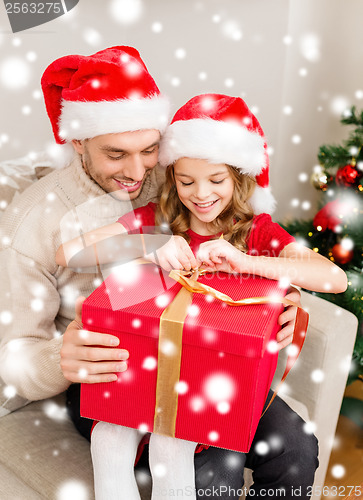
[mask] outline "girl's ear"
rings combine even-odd
[[[83,141],[79,140],[72,140],[72,144],[76,152],[80,154],[81,156],[84,152],[84,146]]]

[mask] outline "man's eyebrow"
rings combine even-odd
[[[121,153],[126,153],[129,151],[122,149],[110,145],[106,145],[101,147],[101,150],[106,152]],[[144,151],[152,148],[159,144],[159,141],[155,141],[155,142],[148,146],[142,149],[142,151]]]

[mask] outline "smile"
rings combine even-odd
[[[130,182],[124,181],[120,181],[116,179],[114,179],[115,181],[121,189],[125,190],[128,192],[132,192],[137,190],[142,185],[142,181],[134,181]]]
[[[193,203],[195,210],[201,214],[205,213],[204,214],[208,213],[214,209],[214,205],[220,200],[218,198],[217,200],[201,203]]]
[[[205,208],[213,205],[219,200],[215,200],[213,201],[202,203],[193,203],[197,206],[201,208]]]

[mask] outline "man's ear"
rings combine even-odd
[[[71,140],[72,144],[76,152],[80,154],[81,156],[84,152],[84,146],[83,141],[79,140]]]

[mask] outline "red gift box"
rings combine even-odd
[[[171,435],[169,431],[157,426],[157,419],[170,414],[168,389],[157,387],[160,377],[175,388],[176,400],[172,405],[175,416],[172,435],[179,438],[243,452],[249,451],[276,368],[278,353],[268,347],[269,341],[274,340],[280,328],[276,321],[284,306],[280,303],[234,306],[210,296],[194,292],[182,330],[182,340],[180,366],[176,368],[178,374],[177,384],[167,369],[174,370],[174,356],[177,344],[169,340],[158,346],[161,317],[167,306],[171,304],[182,287],[156,266],[151,264],[135,266],[131,272],[112,273],[83,303],[82,318],[84,329],[116,335],[120,340],[120,346],[130,352],[127,371],[118,374],[117,382],[81,385],[81,416],[147,431]],[[220,273],[199,277],[198,282],[218,290],[235,300],[251,297],[284,296],[287,292],[277,281],[256,277]],[[163,362],[170,363],[165,372],[160,372]],[[173,329],[172,319],[165,327]]]

